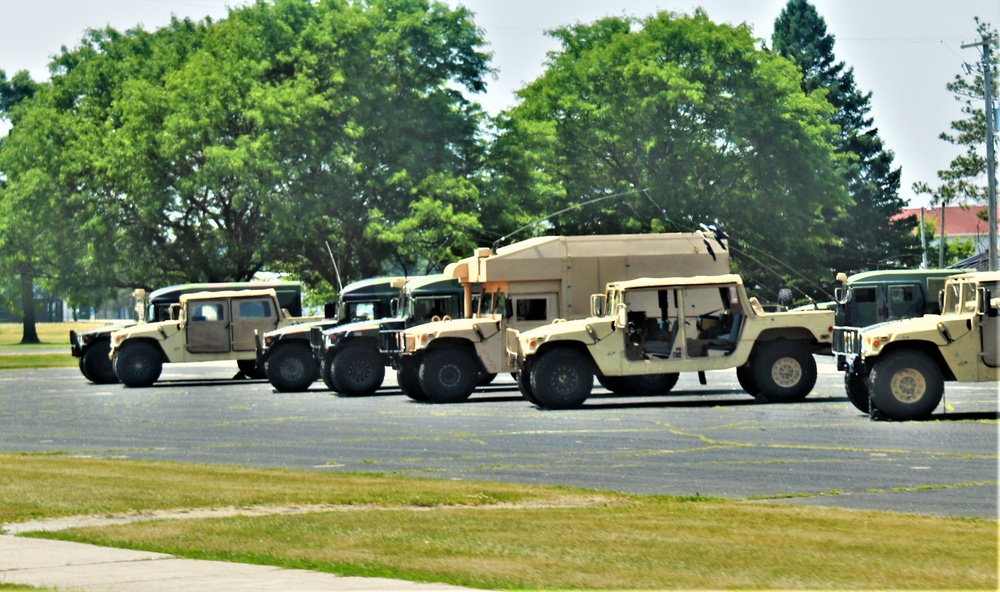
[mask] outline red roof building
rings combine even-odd
[[[979,218],[979,212],[983,212],[984,219],[987,206],[982,205],[965,207],[961,206],[945,206],[944,221],[944,229],[946,237],[957,239],[973,238],[985,247],[989,227],[987,221]],[[936,236],[940,236],[940,229],[941,207],[925,207],[924,212],[925,221],[933,220]],[[916,216],[919,221],[921,208],[906,208],[892,219]]]

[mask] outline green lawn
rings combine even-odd
[[[781,588],[785,589],[998,588],[996,521],[826,509],[735,500],[628,495],[568,488],[398,478],[376,475],[326,473],[24,455],[0,455],[0,522],[13,522],[48,516],[93,515],[185,508],[304,508],[311,512],[142,522],[115,526],[78,528],[44,536],[200,558],[304,568],[347,575],[378,576],[496,589]]]
[[[19,323],[0,323],[0,370],[63,367],[76,367],[79,361],[70,354],[69,333],[70,329],[78,331],[106,325],[108,322],[65,322],[63,323],[37,323],[36,328],[40,343],[25,345],[20,344],[23,334],[23,326]],[[62,350],[63,353],[51,353],[53,350]]]

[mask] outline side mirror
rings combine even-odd
[[[337,317],[337,305],[336,301],[331,301],[324,304],[324,317],[327,319],[333,319]]]
[[[399,312],[399,306],[400,302],[398,298],[394,298],[390,300],[389,306],[390,312],[390,317],[396,317]]]
[[[507,297],[504,304],[504,314],[506,319],[512,318],[514,314],[513,305],[513,299]]]
[[[944,306],[945,292],[943,289],[938,292],[938,308],[939,312],[944,312]]]
[[[837,303],[841,305],[845,304],[846,300],[845,296],[845,292],[843,288],[837,287],[834,291],[834,298]]]
[[[617,309],[616,326],[623,328],[627,327],[627,305],[623,303],[619,304]]]
[[[590,301],[590,315],[593,317],[603,317],[606,303],[604,294],[592,294]]]
[[[178,302],[170,305],[169,313],[171,321],[176,321],[181,320],[181,306]]]
[[[977,313],[983,315],[988,315],[990,311],[990,301],[991,297],[990,292],[986,287],[980,287],[978,291]]]

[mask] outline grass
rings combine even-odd
[[[0,523],[47,517],[185,508],[326,505],[311,513],[153,521],[112,526],[78,528],[42,536],[169,553],[186,557],[275,565],[351,575],[388,577],[496,589],[782,588],[787,589],[998,588],[996,521],[839,510],[718,499],[628,495],[559,487],[393,478],[372,474],[341,474],[26,455],[0,455]]]
[[[70,354],[69,333],[71,329],[79,331],[110,324],[106,322],[61,322],[59,323],[39,323],[35,326],[41,343],[24,345],[20,344],[23,334],[23,326],[19,323],[0,323],[0,370],[11,369],[28,369],[62,367],[75,367],[79,361]],[[54,349],[62,349],[65,353],[50,353]]]

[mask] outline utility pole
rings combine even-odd
[[[965,48],[981,46],[983,48],[982,55],[982,65],[984,80],[987,166],[988,188],[989,270],[998,271],[997,246],[997,200],[995,142],[995,128],[992,86],[992,67],[991,46],[997,43],[994,38],[983,36],[982,41],[963,45],[960,47]]]

